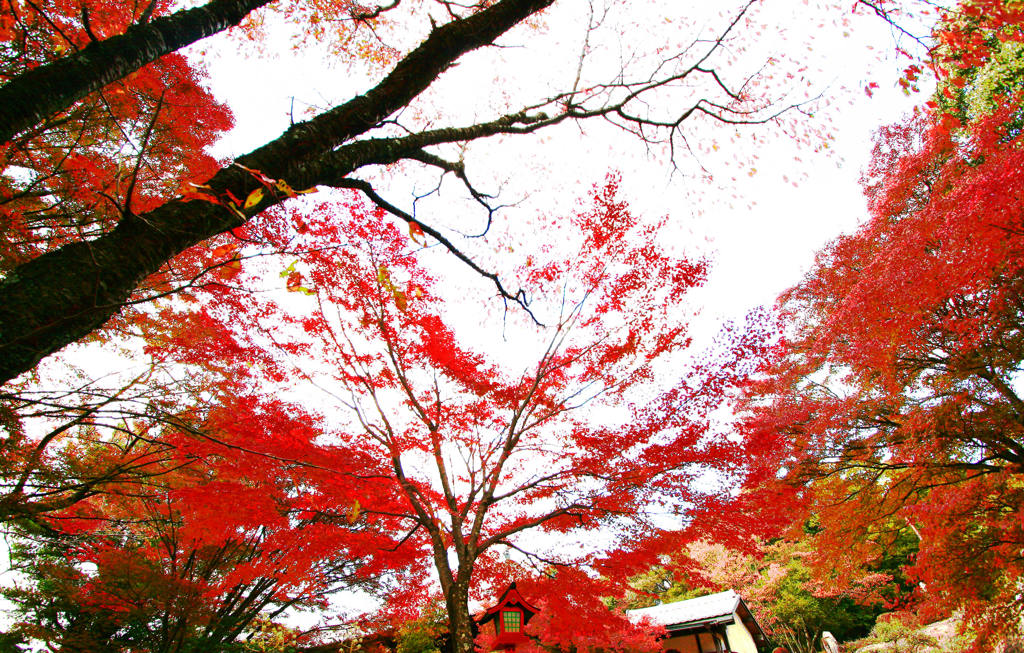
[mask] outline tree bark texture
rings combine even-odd
[[[19,133],[36,125],[110,83],[122,78],[167,54],[238,24],[249,12],[267,4],[271,0],[214,0],[206,5],[156,19],[150,23],[133,25],[123,34],[93,43],[70,55],[26,72],[0,87],[0,142],[6,142]]]
[[[126,214],[115,229],[93,240],[64,246],[17,267],[0,284],[0,384],[31,369],[44,357],[89,334],[118,312],[141,282],[181,251],[217,234],[241,225],[244,221],[232,211],[212,203],[177,198],[143,215]],[[306,122],[292,126],[278,138],[236,160],[240,165],[257,170],[272,178],[285,180],[296,190],[335,182],[360,167],[372,164],[388,164],[421,152],[422,147],[454,140],[466,140],[508,130],[513,123],[528,123],[526,116],[516,116],[464,128],[439,129],[403,137],[370,139],[342,144],[378,125],[380,121],[408,104],[461,55],[488,44],[527,17],[552,4],[555,0],[503,0],[472,16],[437,28],[373,89]],[[242,199],[261,185],[251,174],[235,165],[223,168],[206,183],[217,195],[228,191]],[[287,198],[268,194],[263,201],[245,212],[247,219]]]
[[[446,607],[449,619],[449,631],[452,653],[474,653],[475,647],[474,641],[476,633],[473,620],[468,607],[468,593],[470,578],[468,572],[463,579],[461,569],[459,575],[446,593]]]

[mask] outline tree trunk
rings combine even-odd
[[[19,75],[0,88],[0,142],[6,142],[19,133],[68,108],[81,99],[112,82],[122,78],[164,55],[238,24],[252,10],[267,4],[271,0],[214,0],[206,5],[159,18],[149,23],[129,27],[124,34],[90,44],[77,52]]]
[[[469,575],[463,581],[461,572],[459,577],[451,586],[446,595],[446,604],[449,620],[449,631],[452,653],[474,653],[475,627],[469,610],[468,603]]]

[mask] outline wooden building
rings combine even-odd
[[[634,622],[645,621],[663,627],[668,631],[662,645],[665,653],[762,653],[767,649],[768,641],[763,631],[741,597],[733,590],[687,600],[628,611],[627,615]]]

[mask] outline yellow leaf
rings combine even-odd
[[[286,269],[282,271],[279,275],[281,278],[285,278],[295,271],[296,265],[298,263],[298,259],[290,264]]]
[[[405,312],[407,309],[407,299],[405,294],[401,290],[394,289],[393,294],[397,308],[402,312]]]
[[[290,186],[287,182],[282,179],[278,179],[275,183],[276,189],[288,197],[295,197],[296,193]]]
[[[392,284],[388,270],[385,265],[380,265],[378,269],[377,278],[380,285],[390,290],[394,289]]]
[[[260,187],[250,193],[247,198],[244,204],[244,209],[249,209],[258,204],[262,201],[263,197],[263,191]]]
[[[350,524],[354,524],[359,518],[360,514],[360,505],[358,500],[356,500],[353,505],[348,520]]]

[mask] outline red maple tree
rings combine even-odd
[[[631,641],[650,636],[607,612],[599,597],[625,591],[627,578],[653,562],[660,551],[651,540],[678,529],[682,518],[719,498],[723,478],[696,483],[709,470],[739,465],[737,444],[712,430],[709,419],[725,391],[744,377],[743,346],[704,364],[677,383],[667,383],[654,372],[687,352],[685,294],[704,280],[705,262],[691,260],[658,241],[662,224],[643,225],[617,197],[617,179],[595,190],[592,205],[573,216],[566,237],[580,253],[568,260],[563,245],[539,248],[516,274],[525,288],[558,288],[553,305],[532,307],[542,326],[508,315],[506,328],[535,330],[510,360],[461,343],[439,284],[413,253],[424,237],[416,228],[407,235],[357,204],[317,206],[301,216],[284,213],[246,236],[292,252],[282,258],[279,297],[263,296],[258,305],[244,292],[198,290],[199,308],[189,312],[168,304],[156,322],[168,332],[160,347],[184,337],[181,351],[196,351],[194,323],[211,323],[247,348],[261,348],[296,386],[323,390],[326,438],[311,438],[308,446],[337,458],[351,454],[373,459],[359,512],[397,520],[402,529],[391,534],[404,558],[428,561],[436,571],[456,651],[473,650],[470,598],[486,599],[513,575],[546,606],[547,617],[531,623],[531,633],[546,644],[580,643],[580,633],[589,632],[595,642]],[[410,575],[406,595],[391,594],[388,607],[407,619],[429,579]],[[213,365],[234,349],[217,346],[203,349],[195,364]],[[247,264],[240,275],[266,275],[266,266]],[[598,531],[610,540],[597,548],[585,544]],[[391,489],[375,496],[369,491],[380,482]],[[378,498],[397,494],[400,509]],[[275,371],[272,381],[276,393],[284,379]],[[261,371],[253,368],[255,387],[261,387]],[[355,244],[336,245],[342,233]],[[312,450],[298,458],[318,460]]]
[[[974,650],[984,650],[1000,639],[1020,638],[1019,597],[1024,541],[1024,426],[1019,378],[1022,361],[1022,243],[1021,70],[1015,54],[1024,38],[1019,7],[998,1],[966,0],[942,10],[926,65],[938,83],[937,93],[913,117],[879,132],[873,161],[864,178],[871,219],[853,235],[838,238],[822,251],[806,279],[779,300],[787,334],[780,356],[748,394],[746,431],[751,454],[766,463],[750,483],[755,502],[792,506],[802,501],[823,530],[817,534],[819,571],[828,585],[841,586],[900,542],[918,543],[905,571],[919,585],[909,605],[927,618],[962,610],[976,637]],[[907,87],[927,70],[915,64],[904,81]]]
[[[821,524],[819,561],[835,583],[841,583],[905,533],[920,541],[909,571],[920,582],[917,608],[929,615],[963,609],[985,647],[995,637],[1019,632],[1019,579],[1024,573],[1024,414],[1018,379],[1024,355],[1024,282],[1022,226],[1024,163],[1013,103],[1001,109],[975,121],[965,130],[952,130],[942,114],[922,114],[881,132],[866,183],[872,219],[853,235],[840,237],[823,250],[805,280],[782,296],[781,307],[789,326],[783,354],[749,396],[752,415],[745,426],[751,455],[766,462],[764,480],[782,469],[788,482],[796,485]]]
[[[36,526],[20,537],[13,558],[16,567],[35,582],[4,591],[17,608],[12,632],[36,641],[75,650],[148,650],[179,651],[221,647],[241,637],[257,618],[273,620],[288,609],[322,610],[330,593],[353,587],[384,593],[396,584],[395,577],[423,564],[397,547],[392,535],[403,525],[392,515],[402,506],[391,486],[374,480],[381,476],[374,458],[346,448],[317,446],[316,420],[298,406],[269,397],[244,396],[237,385],[219,395],[206,411],[167,405],[165,414],[125,423],[125,430],[145,430],[128,437],[137,457],[151,453],[143,474],[104,486],[65,509],[37,514]],[[103,459],[120,453],[107,437],[71,451],[99,470],[108,465]],[[376,512],[361,511],[360,501],[376,506]],[[79,443],[89,435],[80,431]]]
[[[200,84],[200,73],[179,54],[171,53],[92,93],[57,115],[47,116],[0,146],[0,273],[5,283],[15,278],[18,266],[66,246],[84,245],[115,229],[125,216],[151,209],[160,196],[176,191],[182,180],[206,178],[219,164],[205,151],[232,122],[230,113]],[[186,396],[186,384],[167,374],[168,366],[153,361],[114,379],[73,367],[49,376],[44,371],[5,386],[0,393],[0,422],[4,430],[0,516],[1,520],[28,519],[62,509],[121,483],[132,485],[159,474],[172,451],[168,446],[147,446],[144,432],[120,427],[122,420],[142,420],[147,402],[166,403]],[[0,10],[4,47],[0,70],[4,93],[12,91],[11,81],[88,47],[93,40],[123,31],[144,13],[158,18],[169,10],[167,3],[94,7],[91,3],[56,3],[42,5],[7,3]],[[203,271],[199,261],[185,261],[141,282],[148,291],[158,293]],[[101,337],[115,348],[136,315],[128,308]],[[25,107],[16,103],[4,106],[11,111]],[[108,445],[102,453],[95,443],[105,441]]]

